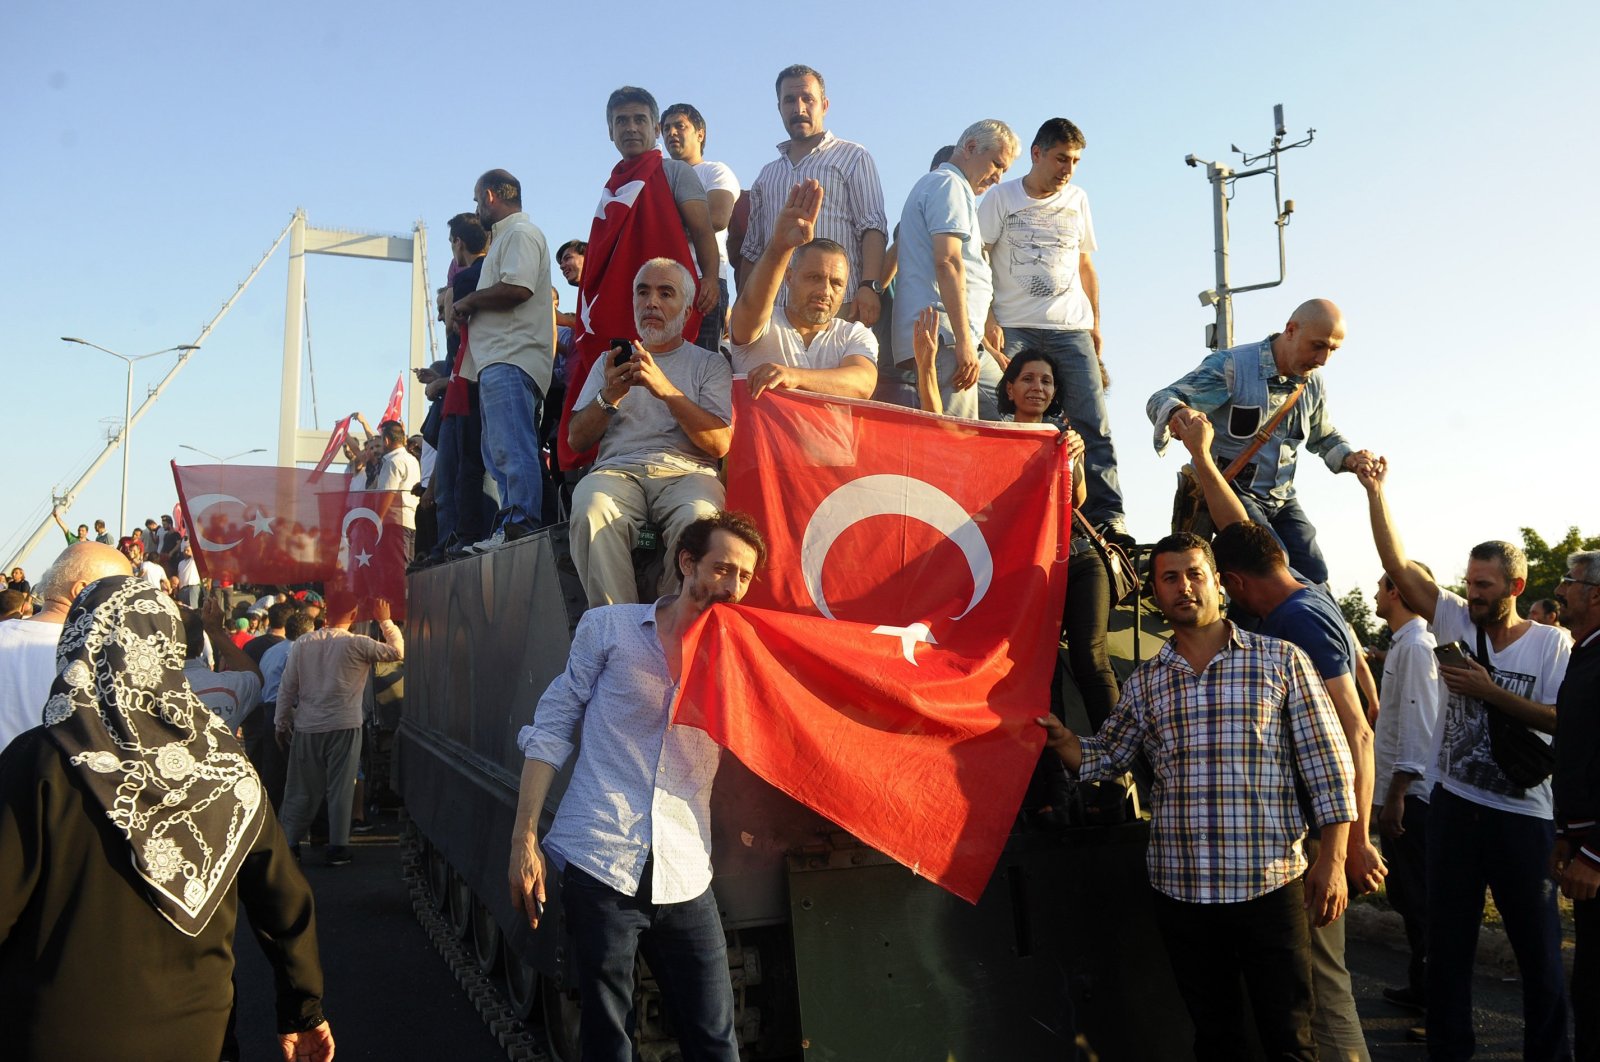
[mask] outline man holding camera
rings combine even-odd
[[[572,554],[590,606],[638,602],[632,555],[646,524],[659,524],[668,557],[674,556],[679,535],[694,520],[717,513],[726,499],[715,463],[727,453],[731,439],[731,371],[721,354],[686,342],[681,335],[697,282],[686,267],[669,257],[647,261],[634,277],[634,316],[639,342],[617,338],[594,364],[575,400],[568,430],[568,446],[579,452],[598,446],[596,461],[573,492],[570,540]],[[663,575],[663,592],[669,589],[675,575],[670,564]]]
[[[1523,985],[1525,1059],[1569,1058],[1559,918],[1549,874],[1555,837],[1551,784],[1521,770],[1530,758],[1515,753],[1529,741],[1549,741],[1556,728],[1556,697],[1567,669],[1572,642],[1564,630],[1532,623],[1516,614],[1515,601],[1525,587],[1528,561],[1519,547],[1503,541],[1482,542],[1471,550],[1465,572],[1466,599],[1440,587],[1425,569],[1407,559],[1385,499],[1386,459],[1376,457],[1359,476],[1368,494],[1373,537],[1386,574],[1417,614],[1429,622],[1439,646],[1440,675],[1448,689],[1427,822],[1427,1038],[1431,1058],[1467,1058],[1473,1051],[1471,979],[1486,886],[1491,889],[1517,959]]]

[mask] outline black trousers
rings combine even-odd
[[[1394,909],[1402,916],[1410,951],[1408,988],[1420,998],[1425,998],[1425,970],[1427,946],[1426,838],[1428,803],[1420,797],[1409,795],[1404,798],[1403,823],[1404,833],[1397,839],[1382,838],[1381,843],[1389,870],[1385,884],[1387,896]]]
[[[1574,902],[1576,943],[1570,990],[1575,1025],[1574,1058],[1579,1062],[1600,1062],[1600,897]]]
[[[1154,912],[1180,992],[1195,1027],[1196,1062],[1231,1062],[1252,1055],[1244,1001],[1248,997],[1255,1027],[1268,1059],[1316,1062],[1317,1052],[1311,1033],[1313,1002],[1309,925],[1305,912],[1303,878],[1270,893],[1239,903],[1199,904],[1176,900],[1156,890]]]

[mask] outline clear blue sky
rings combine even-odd
[[[120,362],[56,338],[74,334],[131,355],[191,341],[301,205],[314,225],[404,234],[420,218],[431,230],[430,287],[444,282],[447,217],[468,208],[476,174],[503,165],[522,178],[529,212],[553,242],[586,234],[598,188],[617,156],[604,135],[604,97],[620,83],[643,84],[663,103],[694,102],[711,125],[707,151],[749,182],[781,138],[771,79],[788,62],[809,62],[827,75],[832,130],[873,150],[893,218],[933,151],[978,117],[1006,119],[1026,142],[1043,118],[1064,114],[1085,129],[1089,146],[1077,176],[1094,209],[1113,420],[1133,531],[1148,541],[1165,528],[1178,456],[1154,457],[1143,402],[1202,358],[1207,311],[1194,296],[1213,284],[1208,186],[1182,159],[1266,146],[1273,103],[1284,103],[1291,132],[1316,127],[1316,143],[1285,158],[1285,192],[1296,200],[1286,286],[1238,299],[1240,341],[1274,331],[1301,299],[1326,295],[1345,308],[1349,339],[1327,370],[1334,420],[1355,442],[1391,457],[1394,505],[1413,553],[1453,577],[1474,540],[1600,524],[1592,471],[1566,471],[1594,421],[1594,338],[1580,328],[1580,306],[1594,305],[1597,149],[1591,126],[1600,96],[1590,48],[1600,23],[1594,4],[1090,5],[918,4],[916,26],[891,5],[827,4],[712,8],[703,24],[663,18],[660,5],[453,8],[412,3],[230,5],[71,3],[8,6],[0,18],[0,178],[10,251],[0,262],[12,453],[0,528],[6,555],[120,422],[124,377]],[[223,455],[259,446],[275,453],[286,265],[281,250],[150,415],[134,429],[130,519],[170,511],[175,499],[167,463],[185,442]],[[321,425],[357,407],[373,418],[407,357],[406,267],[312,257],[306,273]],[[1298,479],[1340,592],[1377,575],[1358,483],[1305,463]],[[1262,177],[1242,184],[1233,208],[1235,283],[1267,278],[1273,269],[1270,184]],[[70,522],[116,518],[120,458],[113,459],[70,510]],[[23,563],[36,576],[61,544],[54,536]],[[171,362],[155,358],[137,370],[140,394]]]

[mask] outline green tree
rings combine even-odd
[[[1358,639],[1363,646],[1379,645],[1381,635],[1382,641],[1387,642],[1387,626],[1379,622],[1374,615],[1369,598],[1360,588],[1354,587],[1337,601],[1346,622],[1356,631]]]
[[[1584,536],[1574,524],[1568,528],[1565,537],[1554,543],[1549,543],[1532,528],[1522,527],[1523,549],[1527,556],[1529,571],[1525,590],[1518,600],[1519,610],[1525,615],[1529,606],[1537,600],[1553,597],[1556,585],[1567,573],[1567,558],[1570,553],[1588,550],[1600,549],[1600,536]]]

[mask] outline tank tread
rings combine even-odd
[[[414,913],[433,945],[443,958],[487,1028],[505,1051],[509,1062],[553,1062],[540,1038],[515,1016],[499,985],[479,970],[469,942],[456,939],[453,929],[434,907],[428,896],[416,830],[412,827],[405,831],[402,866]]]

